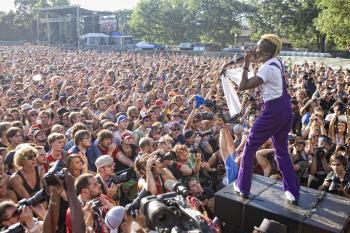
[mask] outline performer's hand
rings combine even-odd
[[[255,54],[255,50],[251,48],[250,48],[245,51],[244,60],[245,63],[250,63],[253,58]]]

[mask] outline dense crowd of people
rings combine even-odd
[[[260,89],[238,92],[242,108],[241,114],[231,117],[227,106],[219,73],[229,58],[211,57],[166,53],[99,53],[92,51],[69,51],[51,47],[29,46],[0,47],[0,219],[0,226],[5,229],[19,221],[27,232],[80,232],[79,227],[87,232],[147,232],[147,220],[134,201],[139,194],[158,195],[172,191],[167,182],[178,181],[189,190],[192,206],[209,219],[214,219],[214,193],[236,179],[242,153],[250,129],[261,112],[263,104]],[[293,64],[290,59],[284,59],[285,75],[293,107],[293,128],[288,139],[291,159],[296,173],[302,185],[349,197],[350,193],[349,153],[350,149],[350,108],[348,96],[350,91],[350,70],[332,68],[323,63]],[[274,155],[273,141],[269,140],[257,151],[253,172],[277,179],[281,177]],[[33,206],[23,204],[21,200],[30,198],[43,189],[48,200]],[[260,64],[253,64],[251,68],[255,73]]]

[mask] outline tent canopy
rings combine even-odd
[[[142,41],[140,42],[135,45],[137,48],[146,49],[154,49],[155,47],[155,45],[153,44],[148,43],[144,41]]]
[[[109,35],[108,35],[101,33],[88,33],[79,37],[80,39],[93,38],[109,38]]]

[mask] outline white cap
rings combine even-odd
[[[105,223],[110,230],[110,233],[118,233],[118,228],[119,226],[122,222],[124,216],[125,208],[121,206],[118,206],[114,207],[108,211],[105,217]]]

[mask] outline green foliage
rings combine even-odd
[[[333,41],[337,46],[341,48],[345,48],[350,42],[350,1],[346,0],[318,0],[317,4],[321,12],[315,22],[317,29],[326,34],[328,38],[327,41]]]
[[[290,40],[295,45],[298,47],[313,47],[317,42],[320,35],[313,24],[313,20],[319,13],[314,0],[295,0],[291,1],[277,0],[267,0],[255,1],[251,0],[251,4],[255,9],[254,13],[249,17],[249,21],[253,31],[254,31],[253,37],[257,38],[261,35],[267,33],[276,33]]]
[[[119,10],[115,12],[115,14],[117,21],[117,31],[122,32],[126,35],[129,35],[131,31],[131,29],[129,23],[129,22],[131,18],[132,10],[126,9],[122,10]]]
[[[249,5],[236,0],[217,0],[215,1],[209,0],[140,0],[132,15],[131,25],[136,35],[148,41],[174,44],[187,41],[198,41],[225,44],[234,42],[234,34],[238,33],[242,26],[242,20],[252,9]]]

